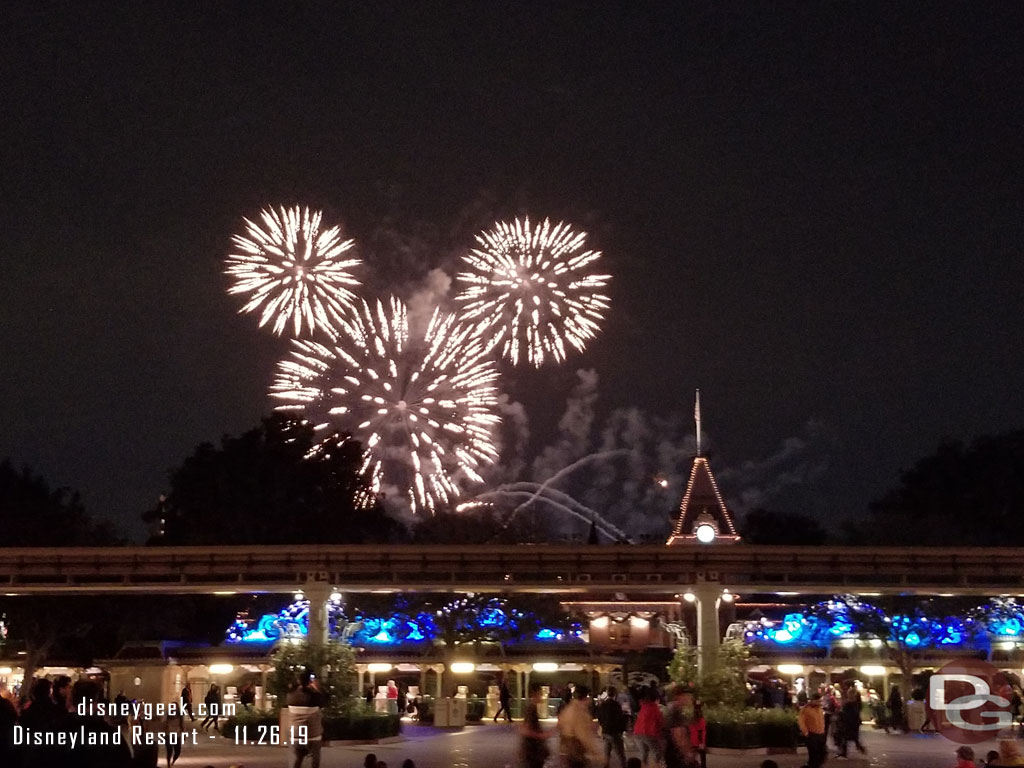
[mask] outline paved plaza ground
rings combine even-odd
[[[327,768],[361,768],[366,754],[372,751],[391,768],[401,768],[403,759],[412,758],[419,768],[518,768],[516,757],[517,725],[487,723],[452,732],[433,728],[407,725],[401,740],[388,744],[368,746],[333,745],[324,749],[322,767]],[[868,750],[866,761],[829,759],[830,766],[894,768],[952,768],[956,762],[953,755],[956,746],[939,736],[888,734],[866,730],[864,742]],[[185,752],[177,765],[189,768],[243,766],[247,768],[290,768],[290,750],[278,747],[234,747],[228,740],[220,739],[211,743]],[[709,768],[757,768],[765,757],[756,755],[739,756],[708,755]],[[772,755],[781,768],[795,768],[804,764],[803,755]],[[979,757],[996,746],[993,741],[975,747]],[[553,721],[544,727],[553,727]]]

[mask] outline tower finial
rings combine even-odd
[[[696,426],[696,452],[697,456],[702,456],[701,439],[701,423],[700,400],[700,391],[698,387],[696,390],[694,415]]]

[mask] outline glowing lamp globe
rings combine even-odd
[[[700,543],[707,544],[712,543],[715,539],[717,535],[717,532],[712,524],[708,523],[704,523],[697,526],[694,531],[696,538]]]

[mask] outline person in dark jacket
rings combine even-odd
[[[193,712],[193,695],[191,687],[191,683],[186,681],[186,682],[181,692],[180,699],[181,705],[184,710],[189,716],[191,721],[194,722],[196,718]]]
[[[861,753],[867,752],[861,743],[859,734],[861,723],[861,698],[856,688],[851,686],[847,691],[846,700],[843,705],[840,714],[840,720],[842,727],[842,741],[838,757],[847,757],[848,745],[853,742]]]
[[[623,735],[629,722],[617,699],[617,690],[610,686],[607,690],[607,697],[600,702],[597,707],[597,719],[600,726],[604,745],[605,761],[605,766],[610,766],[611,756],[613,750],[618,757],[620,764],[624,768],[626,762]]]
[[[542,686],[534,681],[529,688],[529,696],[523,716],[520,744],[520,757],[525,768],[543,768],[550,753],[546,742],[549,734],[544,731],[541,725],[539,715],[539,707],[542,697]]]
[[[904,731],[908,730],[905,718],[903,698],[900,691],[899,686],[893,686],[887,701],[890,723],[892,727]]]
[[[511,697],[511,693],[507,683],[503,680],[500,685],[499,692],[499,708],[494,717],[494,722],[496,722],[499,716],[503,713],[507,722],[512,722],[510,707]]]
[[[113,743],[112,736],[119,730],[109,724],[101,717],[93,715],[78,715],[78,704],[85,704],[88,711],[88,704],[95,704],[103,701],[103,691],[99,684],[91,680],[78,680],[72,687],[72,698],[75,709],[70,713],[69,729],[73,731],[81,729],[88,734],[95,734],[98,741],[109,741],[110,743],[98,745],[82,746],[70,751],[70,762],[51,763],[55,768],[66,765],[75,768],[132,768],[133,763],[132,751],[122,738],[122,744]]]
[[[250,682],[243,687],[239,693],[239,701],[242,705],[244,709],[249,710],[255,706],[256,699],[255,686]]]
[[[48,679],[39,678],[33,680],[28,688],[30,696],[23,702],[19,718],[19,725],[37,734],[53,733],[57,730],[57,710],[52,698],[52,684]],[[64,747],[52,745],[27,744],[14,748],[20,753],[21,763],[24,768],[46,768],[51,765],[63,765],[70,759],[69,750]]]
[[[306,755],[310,755],[312,768],[320,768],[323,733],[321,709],[325,700],[312,672],[307,669],[300,676],[298,686],[287,695],[287,705],[293,728],[306,727],[306,744],[295,743],[294,748],[294,768],[300,768]]]
[[[207,730],[211,725],[215,733],[218,729],[218,722],[222,698],[219,686],[217,684],[213,684],[204,698],[204,704],[206,708],[206,717],[201,724],[201,728]]]
[[[689,737],[690,733],[688,720],[685,714],[685,705],[689,695],[684,686],[677,684],[671,690],[671,700],[665,716],[665,730],[666,728],[664,759],[665,768],[685,768],[692,763],[695,753],[690,744]]]
[[[16,753],[13,743],[14,727],[17,722],[18,715],[17,710],[6,688],[6,683],[0,683],[0,765],[15,765],[14,761]]]

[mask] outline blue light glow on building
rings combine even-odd
[[[898,614],[886,615],[882,609],[853,597],[841,598],[837,597],[808,607],[801,613],[788,612],[780,619],[765,618],[745,623],[743,637],[748,644],[765,646],[829,648],[839,640],[880,639],[892,645],[902,645],[914,651],[932,648],[944,648],[980,651],[991,649],[993,639],[1013,640],[1024,637],[1024,608],[1010,598],[993,599],[963,617],[949,616],[938,618],[922,615],[906,616]]]
[[[533,614],[512,608],[503,598],[494,598],[481,605],[472,605],[463,597],[444,605],[434,613],[422,612],[411,615],[398,611],[387,617],[369,616],[356,613],[349,619],[340,603],[329,603],[329,633],[332,638],[344,638],[353,645],[364,647],[395,646],[430,643],[443,638],[444,634],[437,624],[444,621],[456,633],[470,632],[506,642],[538,641],[542,642],[579,641],[583,630],[577,623],[561,627],[543,627]],[[298,600],[276,614],[265,614],[258,619],[240,616],[228,630],[225,637],[228,643],[269,644],[288,638],[304,638],[307,633],[309,604],[307,600]]]

